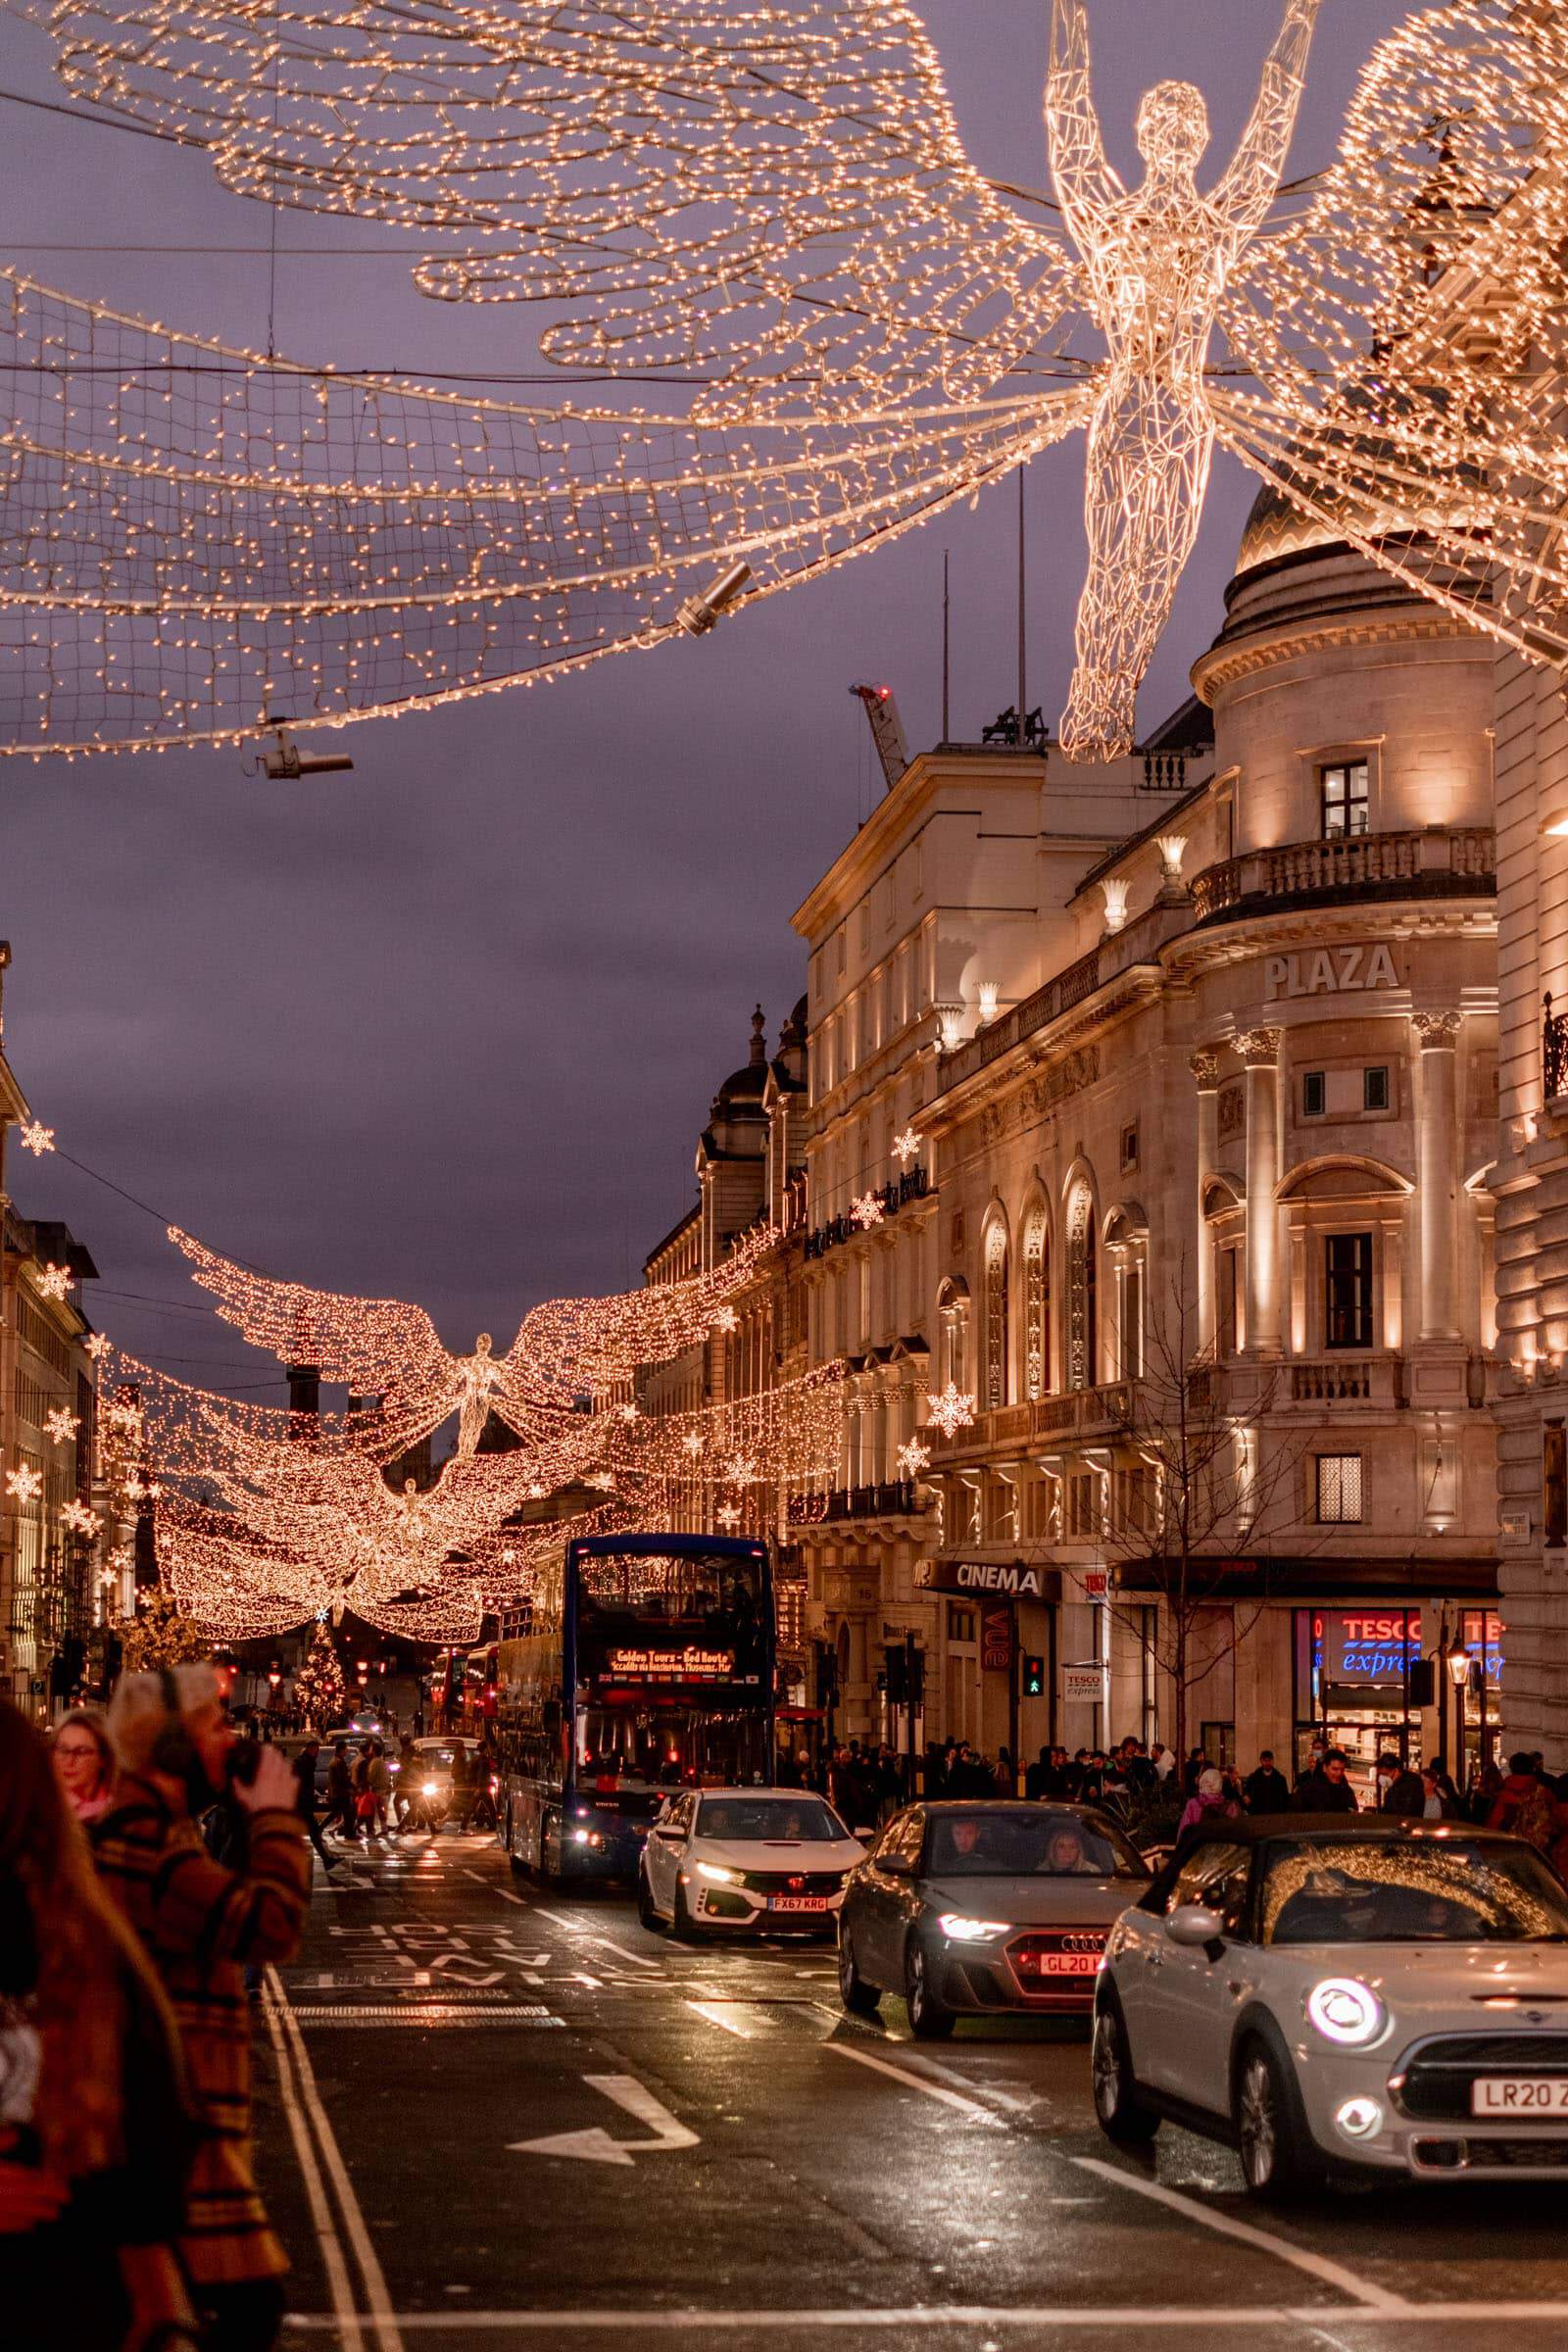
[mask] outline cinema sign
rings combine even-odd
[[[915,1584],[922,1589],[976,1596],[1054,1603],[1060,1599],[1061,1582],[1059,1570],[1018,1562],[1001,1563],[968,1560],[925,1559],[916,1563]]]

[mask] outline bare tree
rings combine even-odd
[[[1142,1374],[1127,1384],[1127,1414],[1102,1531],[1107,1565],[1138,1570],[1136,1591],[1117,1592],[1121,1580],[1112,1572],[1108,1598],[1113,1620],[1128,1629],[1171,1690],[1172,1742],[1179,1760],[1187,1755],[1191,1694],[1254,1630],[1267,1604],[1266,1591],[1238,1598],[1233,1565],[1240,1551],[1255,1556],[1284,1526],[1298,1521],[1302,1442],[1275,1442],[1264,1451],[1264,1433],[1279,1377],[1271,1367],[1252,1367],[1245,1401],[1228,1394],[1231,1381],[1212,1349],[1196,1347],[1197,1321],[1184,1253],[1163,1305],[1149,1315]]]

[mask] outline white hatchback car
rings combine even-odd
[[[1112,1931],[1097,1990],[1093,2046],[1093,2092],[1100,2125],[1115,2141],[1149,2141],[1166,2117],[1237,2147],[1250,2192],[1280,2198],[1338,2175],[1424,2180],[1563,2178],[1568,2174],[1568,1891],[1540,1854],[1522,1840],[1457,1824],[1337,1815],[1215,1822],[1183,1847]]]
[[[638,1875],[638,1914],[647,1928],[669,1922],[677,1936],[721,1929],[736,1932],[831,1931],[841,1906],[846,1877],[864,1857],[864,1848],[821,1796],[798,1789],[691,1789],[672,1799],[648,1833]]]

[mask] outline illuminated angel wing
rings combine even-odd
[[[368,1299],[320,1292],[262,1275],[221,1257],[172,1226],[169,1236],[190,1262],[193,1280],[216,1296],[218,1314],[239,1330],[248,1343],[270,1351],[283,1363],[315,1366],[326,1382],[346,1385],[355,1395],[381,1395],[392,1417],[400,1419],[417,1405],[432,1414],[431,1429],[452,1409],[457,1385],[453,1362],[423,1308],[401,1301]]]
[[[586,314],[548,330],[543,348],[568,368],[737,373],[793,397],[875,385],[879,398],[942,383],[951,397],[973,397],[1034,352],[1075,292],[1076,264],[1050,229],[1026,220],[968,162],[931,40],[915,9],[897,0],[505,0],[484,8],[423,0],[298,0],[291,8],[226,0],[9,0],[51,33],[61,75],[73,94],[210,148],[224,184],[253,196],[414,225],[464,243],[417,266],[421,288],[451,298],[566,302]]]
[[[774,1237],[765,1227],[736,1245],[720,1268],[678,1283],[656,1285],[618,1296],[549,1300],[529,1311],[504,1363],[504,1385],[496,1399],[496,1409],[511,1425],[526,1432],[536,1415],[571,1406],[578,1398],[601,1396],[625,1384],[637,1367],[667,1361],[702,1342],[731,1313],[730,1303],[752,1281]]]
[[[1410,585],[1527,652],[1563,658],[1568,576],[1554,525],[1568,495],[1568,458],[1553,382],[1564,357],[1563,241],[1568,237],[1568,19],[1545,0],[1455,0],[1414,16],[1373,53],[1353,103],[1341,150],[1298,229],[1258,241],[1222,316],[1231,346],[1261,385],[1258,397],[1214,393],[1222,440],[1304,512],[1327,522]]]
[[[654,645],[693,625],[687,606],[737,561],[751,566],[749,600],[814,577],[851,554],[874,549],[1027,460],[1082,420],[1083,391],[911,413],[737,426],[610,412],[551,412],[266,360],[133,319],[0,271],[0,752],[122,749],[255,735],[272,711],[303,726],[433,706],[578,666],[623,647]]]

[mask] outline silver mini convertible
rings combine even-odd
[[[1237,2147],[1250,2192],[1280,2198],[1338,2175],[1431,2180],[1568,2177],[1568,1891],[1544,1859],[1523,1840],[1455,1824],[1333,1815],[1212,1822],[1189,1839],[1113,1929],[1096,1992],[1092,2087],[1100,2126],[1115,2141],[1149,2141],[1166,2118]]]

